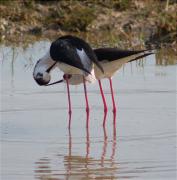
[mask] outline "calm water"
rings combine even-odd
[[[103,85],[109,109],[107,120],[106,129],[102,129],[102,122],[104,117],[102,101],[99,91],[98,83],[88,86],[89,103],[91,107],[90,118],[90,126],[87,131],[85,127],[86,123],[85,103],[82,85],[71,87],[71,95],[73,111],[72,118],[72,127],[70,131],[67,128],[68,121],[66,85],[62,84],[50,87],[39,87],[34,81],[32,77],[32,71],[35,63],[45,52],[49,45],[47,42],[40,42],[30,46],[24,50],[20,48],[0,47],[1,79],[1,122],[0,126],[1,132],[1,179],[6,180],[30,180],[34,179],[45,180],[61,180],[66,179],[71,180],[104,179],[151,179],[155,180],[168,179],[176,179],[176,65],[160,66],[155,65],[156,60],[154,54],[142,62],[134,62],[125,66],[113,79],[116,102],[118,109],[116,121],[116,131],[113,127],[113,121],[111,97],[108,80],[103,80]],[[62,76],[61,72],[57,71],[52,74],[54,80],[58,80]]]

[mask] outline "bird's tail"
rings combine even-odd
[[[137,61],[135,60],[141,59],[155,53],[154,50],[143,50],[138,52],[137,50],[137,53],[127,56],[124,57],[117,60],[118,61],[114,60],[116,61],[111,61],[112,63],[110,64],[114,64],[116,69],[116,66],[119,70],[119,66],[120,67],[124,64],[129,63],[127,62]]]
[[[131,62],[145,57],[155,53],[155,50],[144,50],[144,51],[136,55],[136,57],[134,54],[134,57],[129,59],[128,62]]]

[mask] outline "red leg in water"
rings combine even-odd
[[[69,112],[69,126],[68,126],[70,130],[71,124],[71,112],[72,114],[71,105],[70,92],[69,85],[68,78],[66,75],[65,78],[67,86],[68,102],[69,108],[68,114]]]
[[[110,86],[112,99],[113,107],[114,120],[114,124],[115,126],[116,114],[116,107],[114,98],[114,94],[112,84],[112,80],[113,79],[109,78]]]
[[[104,137],[104,141],[102,142],[104,142],[102,150],[101,161],[101,166],[104,167],[104,162],[106,155],[107,147],[108,143],[108,139],[106,129],[107,128],[103,127]]]
[[[86,131],[86,160],[88,160],[90,152],[90,139],[89,132],[89,128],[87,128]]]
[[[98,80],[99,84],[99,86],[102,98],[104,106],[104,115],[103,126],[105,127],[106,118],[107,112],[108,111],[106,102],[105,98],[102,87],[101,80]]]
[[[86,106],[87,118],[87,122],[86,126],[88,129],[89,119],[89,106],[88,101],[87,92],[85,79],[83,76],[84,90],[85,96]]]
[[[114,166],[114,162],[116,161],[114,161],[116,150],[116,142],[117,144],[116,139],[116,126],[113,126],[113,133],[112,146],[112,152],[110,160],[111,158],[111,165]]]

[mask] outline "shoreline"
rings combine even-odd
[[[176,35],[176,13],[177,5],[175,2],[168,5],[168,9],[165,7],[167,6],[166,1],[152,1],[154,0],[146,1],[129,1],[127,4],[126,1],[118,2],[112,1],[108,2],[86,1],[63,1],[50,3],[50,1],[37,1],[33,0],[27,1],[20,0],[18,1],[0,1],[0,8],[1,14],[0,21],[1,25],[0,28],[0,43],[9,44],[28,44],[40,40],[51,40],[63,35],[70,34],[82,37],[96,46],[103,44],[110,44],[121,48],[130,47],[134,48],[139,47],[169,47],[176,49],[176,43],[175,39]]]

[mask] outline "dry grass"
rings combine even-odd
[[[0,0],[0,42],[28,42],[36,40],[40,38],[54,38],[60,35],[67,34],[73,34],[82,35],[85,37],[89,38],[93,37],[94,44],[107,43],[117,46],[129,46],[134,47],[154,44],[160,46],[165,44],[176,48],[176,43],[175,39],[176,35],[176,15],[177,5],[174,1],[146,0],[142,1],[138,0],[133,1],[131,0],[125,0],[109,1],[111,0],[99,1],[90,0],[84,1],[76,1],[72,0],[68,1],[49,1],[21,0],[16,1]]]

